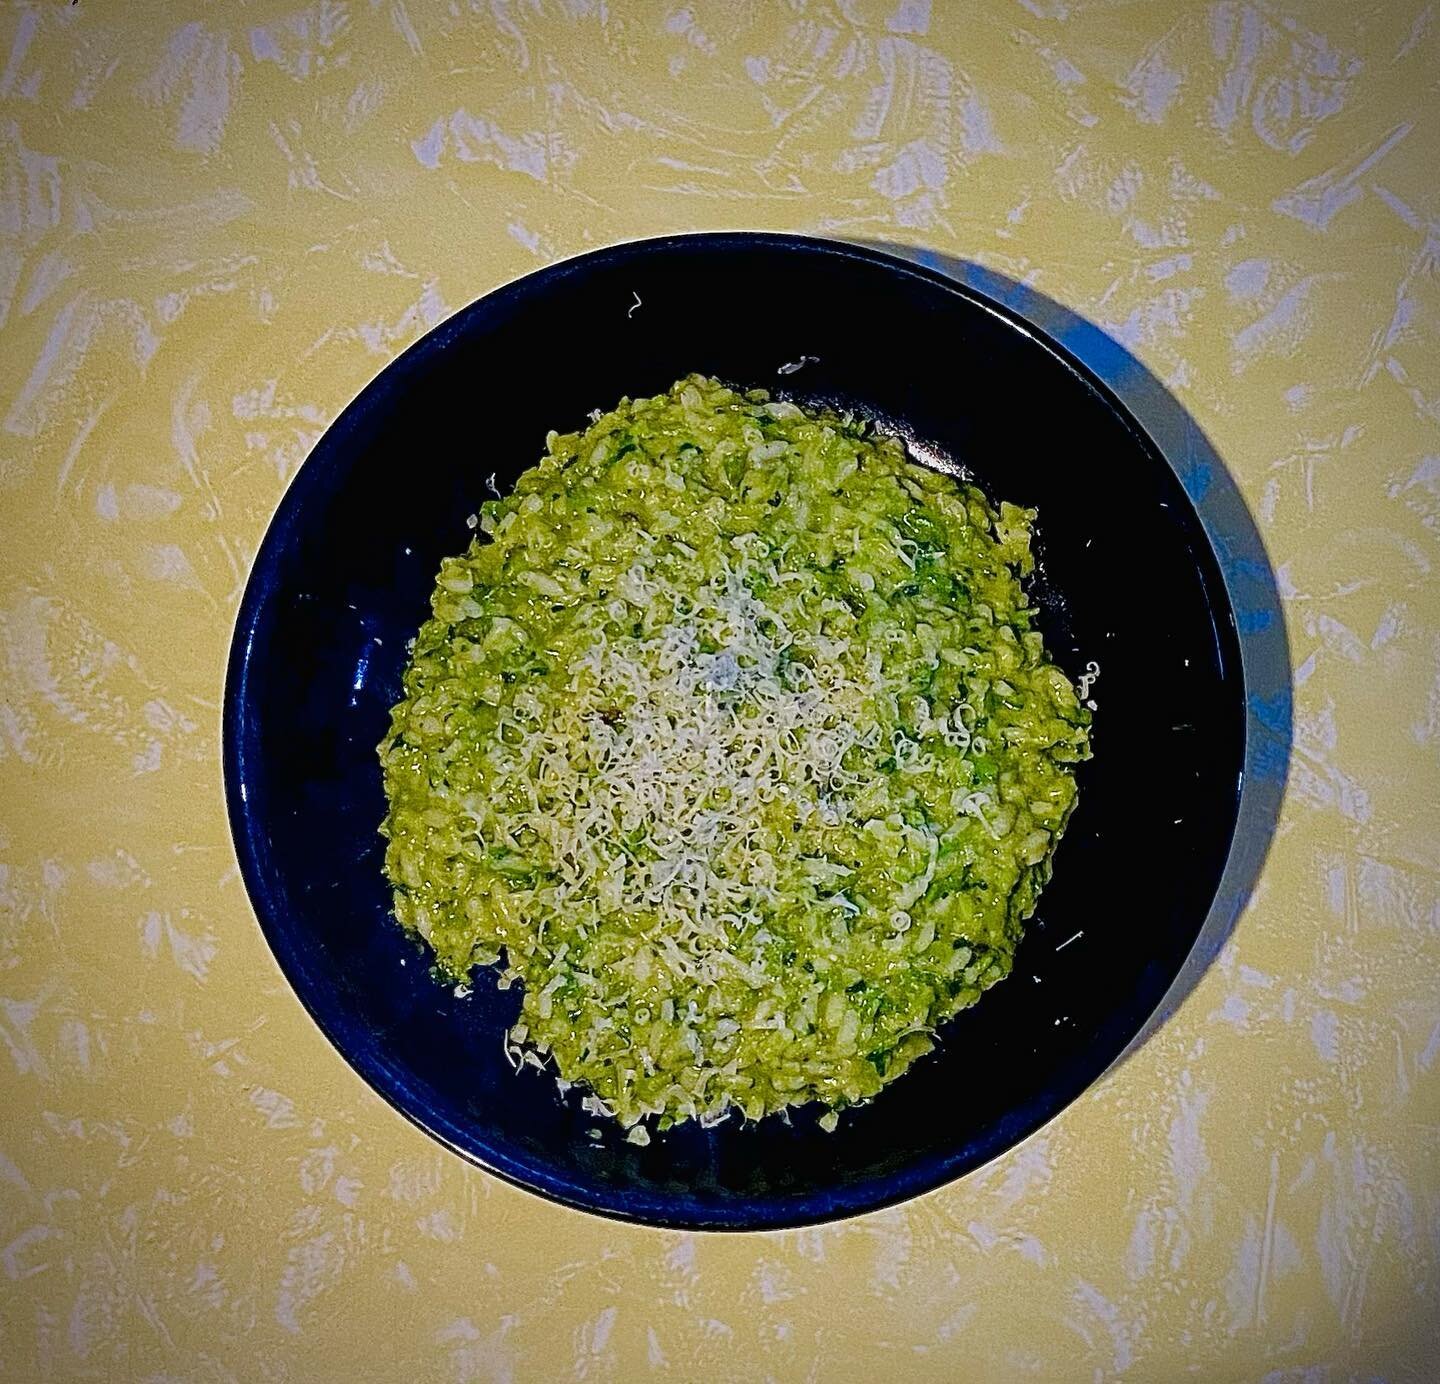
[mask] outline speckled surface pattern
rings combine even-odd
[[[34,1],[0,9],[0,1377],[18,1380],[490,1380],[1427,1379],[1440,1339],[1440,556],[1440,12],[1434,4],[1122,4],[1101,0],[656,4],[560,0]],[[538,263],[632,235],[738,225],[904,241],[1007,273],[1098,323],[1164,380],[1204,428],[1247,498],[1275,571],[1295,667],[1294,743],[1280,824],[1257,889],[1218,958],[1170,1022],[1087,1096],[997,1164],[914,1204],[822,1229],[726,1239],[632,1229],[550,1206],[445,1154],[370,1093],[328,1046],[280,977],[239,885],[222,802],[218,741],[223,662],[246,569],[284,487],[327,422],[387,360],[453,309]],[[1144,926],[1144,905],[1119,884],[1110,908]]]

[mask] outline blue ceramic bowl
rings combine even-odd
[[[225,691],[225,787],[241,868],[260,922],[284,972],[328,1039],[379,1093],[441,1143],[506,1179],[570,1206],[665,1226],[751,1229],[815,1222],[876,1208],[933,1188],[983,1163],[1035,1130],[1093,1082],[1145,1025],[1194,944],[1230,850],[1244,749],[1244,695],[1232,613],[1211,548],[1171,466],[1108,390],[1054,342],[979,293],[878,251],[768,234],[679,237],[618,246],[550,267],[496,291],[447,320],[382,372],[326,433],[290,487],[260,549],[239,616]],[[637,1148],[561,1096],[550,1076],[508,1066],[500,1041],[519,1004],[481,971],[467,996],[434,981],[423,953],[394,923],[382,870],[380,740],[442,556],[462,550],[492,471],[502,488],[541,455],[546,431],[580,429],[592,408],[663,389],[690,371],[848,405],[902,430],[919,452],[958,459],[994,495],[1037,506],[1041,572],[1036,582],[1048,647],[1073,676],[1101,663],[1094,760],[1083,768],[1080,803],[1012,977],[943,1029],[940,1049],[826,1135],[813,1111],[707,1130],[686,1124]]]

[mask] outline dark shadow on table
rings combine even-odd
[[[1098,376],[1121,400],[1166,456],[1196,509],[1217,556],[1235,612],[1247,696],[1246,743],[1242,789],[1235,836],[1218,892],[1186,963],[1150,1019],[1120,1057],[1122,1062],[1178,1009],[1229,939],[1259,879],[1276,827],[1287,780],[1293,733],[1293,715],[1290,648],[1277,584],[1254,519],[1231,474],[1201,429],[1159,379],[1139,360],[1101,328],[1034,289],[997,272],[942,253],[879,240],[871,245],[946,275],[1004,305],[1054,339]]]

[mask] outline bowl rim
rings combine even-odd
[[[256,549],[231,636],[222,697],[222,783],[232,841],[249,905],[287,986],[336,1053],[374,1093],[421,1131],[468,1163],[546,1201],[623,1222],[668,1230],[768,1231],[822,1224],[892,1207],[985,1168],[1045,1127],[1129,1056],[1152,1028],[1175,980],[1193,957],[1234,855],[1244,772],[1252,748],[1247,706],[1248,690],[1232,596],[1212,538],[1176,464],[1110,385],[1039,323],[971,283],[874,245],[790,232],[726,230],[626,239],[553,262],[498,285],[452,313],[373,374],[323,431],[287,484]],[[264,873],[265,845],[248,805],[250,746],[244,719],[257,627],[278,580],[282,560],[307,499],[324,491],[329,472],[311,463],[362,431],[365,421],[401,384],[468,330],[476,318],[519,309],[534,292],[551,293],[568,278],[598,266],[658,254],[757,249],[827,256],[912,278],[989,314],[1048,353],[1106,406],[1151,461],[1170,470],[1186,500],[1185,522],[1198,541],[1200,580],[1214,617],[1226,682],[1234,682],[1239,705],[1236,779],[1223,859],[1199,917],[1201,925],[1179,968],[1142,997],[1133,1034],[1113,1053],[1088,1053],[1067,1075],[1000,1119],[960,1151],[925,1156],[878,1177],[790,1197],[772,1194],[677,1211],[668,1193],[590,1186],[490,1147],[423,1102],[409,1100],[406,1075],[354,1032],[359,1026],[337,1002],[325,1003],[325,988],[313,974]]]

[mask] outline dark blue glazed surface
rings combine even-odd
[[[229,811],[244,879],[265,934],[291,984],[332,1043],[378,1092],[439,1141],[503,1177],[560,1202],[617,1217],[671,1226],[752,1229],[822,1221],[878,1207],[933,1188],[989,1160],[1043,1124],[1094,1082],[1146,1025],[1199,937],[1229,854],[1246,747],[1245,694],[1233,615],[1216,560],[1174,467],[1098,379],[1030,324],[975,289],[869,248],[739,232],[625,244],[545,269],[479,300],[431,332],[373,381],[324,436],[293,482],[261,546],[239,615],[226,685],[224,754]],[[1095,760],[1083,770],[1080,806],[1012,977],[942,1031],[942,1047],[828,1136],[807,1110],[792,1120],[676,1129],[639,1148],[559,1095],[550,1076],[507,1066],[500,1040],[518,1005],[483,972],[463,998],[431,979],[424,954],[392,923],[377,826],[385,810],[375,752],[441,556],[462,549],[492,471],[501,490],[542,453],[545,431],[581,428],[589,409],[662,388],[690,370],[854,406],[965,465],[994,496],[1037,506],[1046,643],[1073,677],[1097,660]]]

